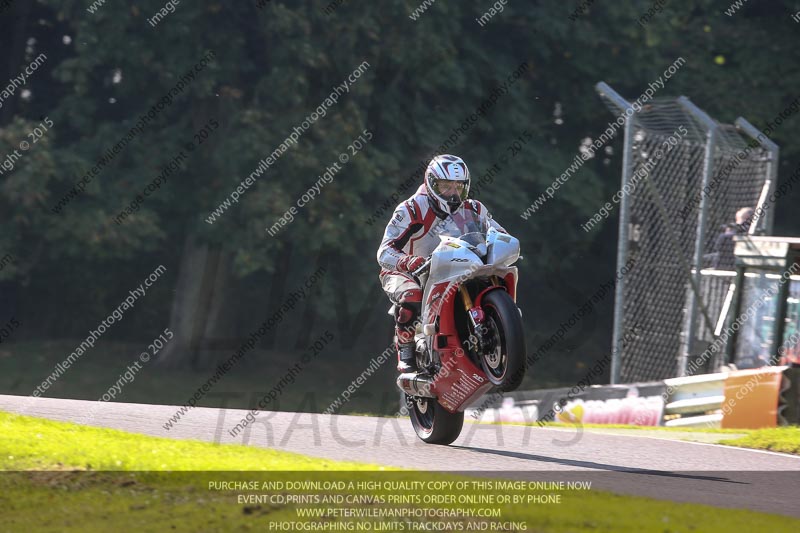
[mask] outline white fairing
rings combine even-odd
[[[520,244],[517,238],[500,232],[491,226],[487,233],[487,238],[488,254],[486,260],[487,264],[505,265],[509,266],[518,260],[520,253]]]
[[[509,273],[513,274],[515,281],[517,276],[517,267],[511,266],[519,257],[520,249],[519,240],[490,226],[484,239],[480,233],[472,233],[461,237],[467,238],[473,236],[472,244],[460,238],[441,236],[441,242],[432,252],[429,271],[420,278],[424,288],[422,317],[428,316],[429,307],[437,302],[428,302],[432,288],[442,282],[449,282],[446,291],[456,290],[457,286],[469,279],[496,275],[503,278]],[[432,335],[424,335],[429,347],[432,340]],[[474,238],[480,235],[480,242],[476,243]]]
[[[440,244],[434,251],[431,257],[431,264],[429,272],[429,281],[436,283],[452,277],[456,277],[471,272],[474,268],[484,265],[482,259],[471,250],[468,245],[458,238],[443,236]]]

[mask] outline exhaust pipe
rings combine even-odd
[[[414,396],[430,398],[436,398],[436,395],[430,390],[434,380],[428,375],[421,375],[418,373],[404,373],[399,375],[396,382],[399,389],[407,394]]]

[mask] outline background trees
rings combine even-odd
[[[203,367],[233,347],[319,265],[328,268],[325,280],[280,329],[261,343],[262,349],[301,349],[319,327],[336,327],[339,357],[363,362],[386,347],[390,329],[373,257],[390,210],[371,225],[365,222],[521,63],[529,65],[522,77],[460,138],[452,152],[464,156],[477,178],[496,163],[502,170],[477,193],[502,223],[523,241],[520,294],[532,349],[615,269],[616,218],[587,234],[578,226],[619,188],[619,142],[586,164],[541,211],[526,221],[518,215],[567,167],[585,138],[597,137],[611,117],[592,89],[599,79],[634,98],[680,55],[687,63],[669,82],[662,95],[686,94],[716,118],[728,121],[742,114],[761,127],[798,96],[798,54],[792,2],[753,3],[729,17],[707,0],[670,3],[644,27],[636,21],[651,5],[641,1],[597,3],[572,22],[575,3],[513,2],[482,28],[475,21],[490,5],[438,1],[414,22],[407,16],[419,4],[397,0],[343,4],[327,15],[324,2],[184,2],[154,28],[145,21],[164,6],[160,0],[105,4],[89,14],[86,2],[17,2],[2,13],[0,84],[17,75],[40,52],[48,60],[0,110],[0,156],[6,157],[45,116],[55,125],[0,181],[0,255],[11,254],[17,262],[1,271],[2,314],[26,317],[18,339],[78,338],[160,263],[169,272],[112,338],[144,342],[170,323],[181,332],[164,362]],[[559,344],[531,378],[542,383],[566,382],[609,350],[611,298]],[[325,116],[320,118],[214,225],[204,220],[233,189],[364,60],[370,68]],[[214,60],[57,215],[50,209],[210,50]],[[365,128],[375,135],[291,225],[272,238],[265,232]],[[221,125],[181,163],[181,169],[120,226],[112,222],[212,118]],[[772,136],[782,146],[781,178],[797,168],[800,118],[793,116]],[[791,234],[799,230],[790,195],[777,208],[776,233]],[[526,131],[531,139],[513,159],[506,147]],[[269,364],[269,351],[253,364]]]

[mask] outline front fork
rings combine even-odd
[[[485,318],[485,314],[480,306],[475,306],[464,284],[461,284],[460,291],[463,305],[473,327],[474,335],[476,336],[479,348],[483,351],[492,348],[489,346],[490,342],[485,337],[486,328],[484,324]],[[492,275],[491,280],[493,286],[500,286],[497,276]]]

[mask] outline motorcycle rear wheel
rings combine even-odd
[[[515,303],[507,292],[500,290],[493,290],[484,296],[482,306],[486,317],[485,322],[488,329],[487,334],[494,337],[491,349],[480,353],[479,358],[483,370],[491,383],[501,391],[505,392],[512,391],[518,388],[522,382],[526,369],[526,361],[524,336],[521,317]]]
[[[438,403],[437,399],[413,397],[406,395],[406,405],[411,419],[412,425],[418,437],[423,441],[430,444],[448,445],[457,439],[463,427],[464,412],[451,413]]]

